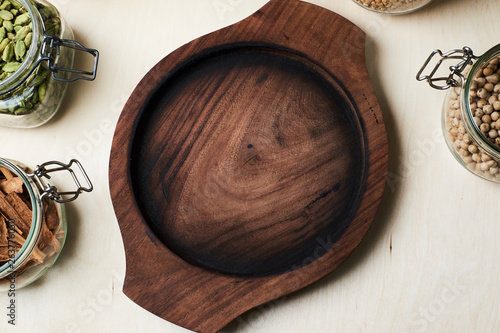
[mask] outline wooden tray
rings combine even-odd
[[[373,220],[383,193],[388,157],[385,127],[366,69],[364,54],[364,34],[349,21],[325,9],[295,0],[274,0],[242,22],[200,38],[180,48],[159,62],[141,81],[124,108],[115,133],[110,162],[110,185],[113,202],[125,245],[127,265],[124,293],[142,307],[171,322],[198,332],[215,332],[249,309],[307,286],[337,268],[358,245]]]

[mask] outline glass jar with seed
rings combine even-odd
[[[360,5],[364,8],[378,13],[399,15],[400,14],[407,14],[415,11],[430,3],[433,0],[352,0],[356,3]]]
[[[417,80],[421,81],[425,80],[434,88],[441,90],[448,90],[442,110],[442,127],[445,139],[450,150],[459,163],[474,174],[485,179],[500,183],[500,44],[491,49],[481,56],[475,56],[470,48],[466,47],[445,53],[438,50],[433,51],[417,75]],[[437,75],[442,64],[451,61],[451,66],[444,76]],[[422,74],[436,57],[440,58],[428,75]]]
[[[87,49],[74,40],[74,36],[71,30],[55,7],[43,0],[0,0],[0,126],[23,128],[29,128],[41,125],[48,121],[57,112],[65,94],[68,83],[78,79],[93,80],[96,74],[98,58],[98,51],[93,49]],[[93,56],[93,68],[89,71],[77,70],[73,68],[75,51],[86,52]]]
[[[39,165],[33,171],[17,162],[0,158],[0,291],[8,290],[12,292],[30,284],[42,276],[56,261],[65,242],[67,227],[64,204],[76,199],[82,191],[90,192],[93,188],[91,183],[81,164],[73,159],[68,165],[60,162],[49,162]],[[55,173],[69,173],[75,183],[76,187],[75,191],[59,192],[54,184],[47,183],[47,179]],[[83,187],[79,181],[84,180]]]

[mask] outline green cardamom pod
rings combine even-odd
[[[23,26],[25,27],[21,27],[21,28],[17,33],[15,37],[16,40],[23,40],[28,36],[26,35],[30,32],[30,28],[27,26]]]
[[[31,102],[32,104],[36,104],[39,100],[38,90],[36,89],[35,89],[31,98]]]
[[[5,1],[0,5],[0,9],[3,10],[9,8],[10,8],[11,4],[11,2],[10,2],[6,0],[7,1]]]
[[[4,20],[2,24],[8,32],[14,31],[13,30],[14,27],[12,22],[8,20]]]
[[[42,102],[43,102],[46,95],[46,91],[47,85],[46,87],[46,82],[43,82],[43,83],[39,85],[38,89],[39,101]]]
[[[24,13],[26,14],[22,14],[16,17],[14,23],[15,26],[19,26],[19,25],[23,26],[29,23],[30,22],[30,18],[29,13]]]
[[[0,27],[0,40],[3,40],[4,39],[6,35],[6,31],[4,27],[2,27],[4,26]]]
[[[29,112],[28,111],[26,108],[19,108],[17,109],[13,112],[17,115],[21,115]]]
[[[11,9],[10,11],[15,17],[19,12],[19,10],[15,9]]]
[[[2,20],[7,20],[9,21],[13,19],[14,17],[14,15],[10,12],[4,9],[0,10],[0,18],[4,19]]]
[[[3,66],[2,70],[5,72],[11,73],[14,72],[20,67],[21,63],[15,62],[9,62]]]
[[[31,45],[32,37],[32,32],[29,32],[26,36],[24,40],[24,42],[27,48],[28,47]]]
[[[12,43],[8,43],[3,52],[2,55],[1,59],[6,62],[10,62],[14,54],[14,46]]]
[[[10,40],[8,38],[4,38],[0,44],[0,52],[3,52],[8,44],[10,43]]]
[[[15,45],[15,54],[17,61],[22,61],[26,53],[26,45],[25,45],[23,40],[18,40]]]
[[[11,0],[9,1],[13,8],[17,9],[21,9],[23,7],[22,4],[21,4],[18,2],[14,0]]]

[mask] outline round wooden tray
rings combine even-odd
[[[331,12],[316,6],[293,0],[273,0],[250,18],[232,26],[200,38],[178,49],[155,66],[140,83],[125,106],[115,133],[110,163],[110,185],[113,202],[125,244],[127,264],[124,292],[133,300],[148,310],[174,323],[199,332],[214,332],[248,309],[306,286],[335,269],[358,245],[374,217],[383,192],[387,167],[387,142],[382,117],[365,68],[363,33],[351,23]]]

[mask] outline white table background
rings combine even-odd
[[[315,0],[309,1],[345,16],[366,31],[368,68],[385,118],[390,144],[390,180],[379,213],[362,244],[342,266],[324,279],[304,290],[244,315],[224,329],[224,333],[264,332],[500,332],[500,271],[497,264],[500,253],[499,186],[474,177],[459,165],[448,151],[440,133],[440,115],[444,94],[416,81],[415,75],[428,54],[435,48],[447,50],[469,46],[479,55],[500,42],[500,0],[435,0],[433,4],[413,14],[401,16],[379,15],[365,10],[348,0]],[[128,299],[121,291],[125,272],[125,258],[122,240],[112,206],[108,186],[108,161],[114,128],[122,108],[138,82],[155,63],[180,46],[198,37],[243,19],[265,4],[267,0],[133,0],[53,0],[74,31],[78,41],[101,52],[98,76],[92,83],[82,81],[71,84],[61,110],[51,122],[39,128],[26,130],[1,128],[0,156],[18,160],[32,166],[48,160],[80,159],[94,182],[95,190],[69,205],[69,229],[67,243],[56,265],[38,282],[18,292],[16,328],[7,324],[7,295],[0,295],[0,332],[60,333],[67,332],[188,332],[147,312]]]

